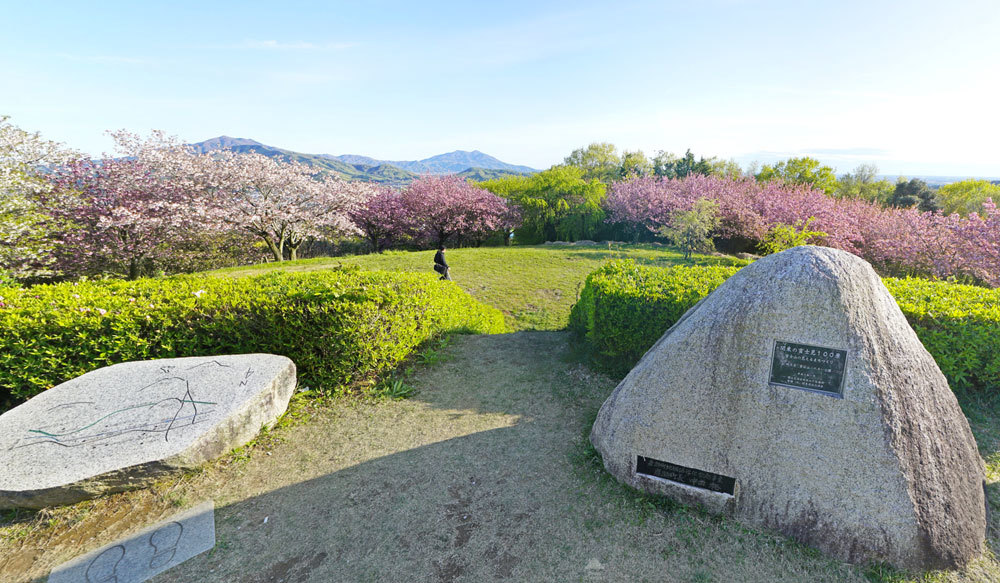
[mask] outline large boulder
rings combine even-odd
[[[295,364],[286,357],[267,354],[250,354],[128,362],[97,369],[48,390],[0,416],[0,507],[38,508],[71,503],[112,492],[146,486],[170,472],[195,467],[251,440],[264,427],[284,412],[296,385]]]
[[[884,561],[904,569],[950,568],[964,564],[979,554],[985,535],[984,467],[968,424],[945,379],[871,266],[855,255],[827,248],[804,246],[766,257],[741,270],[689,311],[645,355],[602,406],[590,437],[612,475],[638,489],[700,504],[754,526],[774,529],[849,562]]]

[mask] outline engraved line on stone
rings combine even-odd
[[[151,533],[147,541],[149,545],[153,548],[154,553],[149,562],[149,569],[156,569],[170,562],[176,554],[180,539],[183,534],[184,526],[179,522],[173,521]],[[168,535],[164,536],[172,536],[173,540],[169,542],[170,546],[165,550],[161,550],[157,544],[153,542],[154,537],[175,525],[179,529],[176,533],[176,536]],[[158,560],[168,553],[170,555],[164,560]]]
[[[231,365],[222,364],[216,360],[212,360],[207,362],[201,363],[188,368],[185,370],[192,370],[199,367],[214,364],[224,368],[231,368]]]
[[[152,433],[166,431],[163,429],[157,429],[157,426],[169,422],[171,420],[166,418],[148,425],[115,430],[75,438],[61,439],[56,439],[44,435],[28,436],[23,439],[44,440],[15,446],[8,448],[12,450],[42,443],[48,443],[65,447],[75,447],[82,444],[92,442],[108,439],[131,432],[148,432]],[[209,421],[208,419],[194,420],[195,415],[190,415],[177,418],[178,420],[193,419],[187,426],[189,426]],[[75,441],[79,441],[82,443],[74,444]]]
[[[89,424],[74,430],[63,433],[51,433],[38,429],[28,429],[27,432],[41,434],[42,437],[48,437],[57,438],[73,434],[91,427],[112,416],[127,411],[145,407],[150,408],[163,402],[176,401],[180,401],[182,408],[184,403],[191,402],[193,407],[195,403],[202,404],[218,404],[214,402],[196,401],[186,398],[190,396],[190,392],[187,391],[184,399],[178,399],[174,397],[166,398],[156,402],[137,405],[117,410],[102,417]],[[175,416],[169,420],[173,421],[178,418]]]
[[[106,550],[92,560],[87,569],[85,575],[88,583],[117,583],[117,569],[118,565],[123,559],[126,553],[124,545],[118,544]],[[119,554],[116,560],[114,558],[114,563],[109,565],[107,562],[101,561],[103,557],[108,556],[110,561],[114,554]],[[97,570],[92,578],[91,571],[97,565]],[[107,572],[110,565],[110,573]],[[99,560],[102,563],[98,565]],[[114,553],[112,551],[118,551]]]
[[[60,408],[83,404],[88,405],[92,405],[96,402],[80,401],[78,402],[72,402],[60,404],[52,407],[45,411],[52,411]]]
[[[167,377],[159,379],[140,388],[139,388],[137,392],[140,392],[164,382],[173,380],[177,380],[185,383],[185,387],[189,386],[188,380],[182,377],[173,376],[175,377]]]
[[[186,404],[190,403],[194,411],[189,425],[197,424],[198,404],[209,405],[219,404],[217,402],[201,401],[196,401],[190,390],[188,381],[180,377],[172,377],[165,379],[160,379],[139,389],[141,391],[170,380],[181,380],[185,386],[185,392],[182,398],[170,397],[155,402],[145,403],[115,410],[101,417],[90,423],[71,431],[59,433],[46,431],[39,428],[26,430],[30,433],[34,433],[39,435],[27,437],[41,438],[41,440],[11,447],[11,450],[23,447],[45,443],[52,443],[66,447],[75,447],[90,442],[95,442],[129,432],[163,432],[165,441],[169,441],[169,433],[178,420],[187,418],[180,415]],[[151,409],[157,405],[171,401],[178,401],[178,408],[170,419],[165,419],[160,422],[155,422],[137,425],[113,431],[107,431],[79,438],[64,439],[65,437],[85,430],[96,425],[109,418],[131,410],[146,408]],[[160,430],[156,429],[157,425],[162,422],[168,423],[166,429]],[[71,445],[72,441],[80,441]]]
[[[185,400],[181,400],[177,410],[174,414],[167,427],[164,435],[165,441],[169,442],[169,433],[185,405]],[[196,420],[198,412],[196,404],[188,386],[185,392],[184,397],[192,404],[192,408],[194,411],[192,419],[192,423]]]

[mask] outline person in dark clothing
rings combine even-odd
[[[440,280],[451,280],[450,276],[449,267],[445,258],[444,251],[445,253],[445,248],[443,244],[441,244],[434,257],[434,270],[441,274]]]

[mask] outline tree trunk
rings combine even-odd
[[[140,275],[140,267],[139,258],[133,257],[129,259],[129,270],[128,279],[133,280],[138,279]]]
[[[265,241],[275,260],[275,261],[280,262],[284,260],[283,255],[283,249],[270,238],[268,237],[264,237]]]

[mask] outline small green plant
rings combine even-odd
[[[375,394],[378,396],[383,396],[395,400],[405,399],[411,397],[415,392],[415,388],[411,385],[407,384],[402,378],[391,378],[385,380],[376,387]]]
[[[443,357],[440,351],[430,348],[428,348],[419,353],[417,358],[420,364],[425,365],[434,365],[441,361]]]
[[[792,225],[778,224],[771,228],[765,237],[761,245],[766,254],[771,254],[795,247],[819,242],[829,234],[821,231],[814,231],[809,229],[810,224],[814,221],[816,217],[809,217],[806,221]]]
[[[684,260],[690,260],[692,253],[709,252],[715,250],[710,234],[718,224],[718,203],[705,197],[694,202],[691,210],[685,211],[676,211],[671,214],[671,224],[661,227],[657,233],[670,241],[684,252]]]
[[[183,507],[187,502],[187,498],[183,493],[177,492],[171,492],[167,495],[167,499],[172,506],[177,507]]]
[[[444,335],[438,338],[422,351],[417,354],[417,361],[422,365],[431,366],[447,360],[447,355],[444,351],[452,342],[450,335]]]
[[[864,570],[864,574],[867,579],[873,583],[903,583],[907,578],[904,573],[895,569],[891,566],[885,563],[873,563],[867,565]]]

